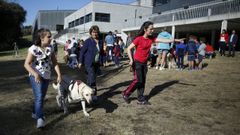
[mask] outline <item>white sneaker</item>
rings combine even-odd
[[[37,128],[43,128],[45,125],[45,123],[43,119],[41,118],[40,117],[37,121]]]
[[[164,68],[162,67],[160,67],[159,70],[164,70]]]
[[[159,66],[156,66],[157,71],[159,68]],[[160,68],[161,68],[161,67],[160,66]]]

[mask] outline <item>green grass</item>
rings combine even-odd
[[[25,35],[27,36],[23,36],[22,38],[28,40],[28,41],[32,41],[32,35]]]

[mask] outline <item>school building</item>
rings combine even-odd
[[[115,32],[113,31],[117,31],[119,35],[120,34],[122,29],[125,28],[133,27],[141,25],[142,23],[148,19],[148,18],[152,13],[152,1],[150,0],[140,0],[142,1],[138,1],[128,4],[124,4],[114,3],[102,1],[92,1],[83,7],[79,9],[75,12],[68,16],[64,18],[64,30],[58,33],[55,37],[55,39],[56,37],[58,42],[64,42],[68,39],[70,39],[73,37],[78,38],[85,39],[89,36],[89,32],[88,34],[89,28],[93,25],[98,25],[102,34],[101,36],[103,36],[110,31]]]
[[[231,34],[231,32],[234,28],[239,35],[240,33],[240,0],[180,0],[182,1],[176,0],[153,0],[153,12],[151,16],[147,19],[155,23],[154,24],[156,33],[160,32],[162,27],[167,27],[168,31],[176,38],[187,37],[190,33],[199,37],[205,37],[210,44],[214,45],[215,49],[219,48],[218,47],[218,42],[220,33],[222,29],[228,30],[228,33]],[[140,27],[141,26],[136,26],[138,27],[134,27],[122,29],[122,32],[125,34],[129,32],[136,34]]]

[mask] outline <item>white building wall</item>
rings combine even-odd
[[[64,19],[64,29],[68,28],[68,26],[69,22],[70,22],[86,15],[90,13],[92,13],[93,7],[93,3],[92,2],[88,4],[82,8],[78,10],[72,14],[68,16]]]
[[[68,28],[68,24],[73,21],[90,13],[92,13],[92,21],[91,21],[87,23],[76,26],[70,29],[78,30],[77,32],[73,33],[68,33],[60,37],[60,39],[70,39],[73,37],[84,39],[85,39],[89,36],[88,32],[90,27],[93,25],[98,25],[102,33],[106,33],[110,31],[114,31],[117,30],[120,34],[122,29],[130,27],[141,26],[144,21],[148,20],[148,18],[152,13],[152,7],[141,6],[133,5],[119,4],[107,2],[103,2],[93,1],[88,4],[82,8],[78,10],[72,14],[66,17],[64,21],[64,29]],[[96,22],[95,19],[95,15],[96,11],[98,13],[109,13],[110,15],[110,22]],[[122,36],[124,41],[125,41],[126,36],[123,32]]]
[[[153,5],[153,0],[140,0],[140,4],[141,6],[145,6],[152,7]]]
[[[101,31],[104,32],[112,31],[117,30],[120,32],[122,28],[129,27],[137,26],[142,24],[142,22],[146,21],[148,16],[152,14],[152,8],[150,7],[145,7],[129,5],[110,3],[106,2],[102,2],[92,1],[92,2],[70,15],[65,18],[64,27],[64,29],[68,28],[68,23],[90,13],[92,13],[92,21],[85,24],[84,24],[74,27],[76,29],[88,31],[89,28],[93,25],[97,25],[99,26]],[[110,22],[95,22],[95,12],[102,13],[110,13]]]
[[[144,21],[145,21],[146,16],[149,16],[152,12],[152,8],[147,7],[143,7],[128,5],[119,4],[109,3],[98,2],[94,2],[93,8],[93,12],[108,13],[110,13],[110,22],[93,22],[93,24],[100,26],[100,29],[104,32],[112,31],[117,30],[120,32],[122,28],[128,27],[131,26],[135,26],[140,24]],[[143,18],[139,18],[140,15]],[[136,19],[135,17],[136,15]]]

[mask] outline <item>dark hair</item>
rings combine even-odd
[[[191,34],[188,38],[190,39],[188,40],[195,40],[196,38],[196,36],[192,35]]]
[[[151,25],[153,25],[153,22],[149,21],[147,21],[143,23],[138,33],[137,38],[139,36],[143,36],[144,34],[144,30],[146,29]]]
[[[202,41],[204,44],[206,42],[206,38],[202,37],[201,36],[200,41]]]
[[[34,44],[37,46],[41,46],[41,38],[45,37],[47,34],[48,33],[52,34],[51,33],[49,29],[42,28],[40,29],[39,29],[35,35],[35,36],[34,40],[35,38]]]
[[[90,36],[93,30],[97,31],[97,33],[101,32],[99,31],[99,27],[96,25],[95,25],[91,26],[91,28],[89,30],[89,32]]]

